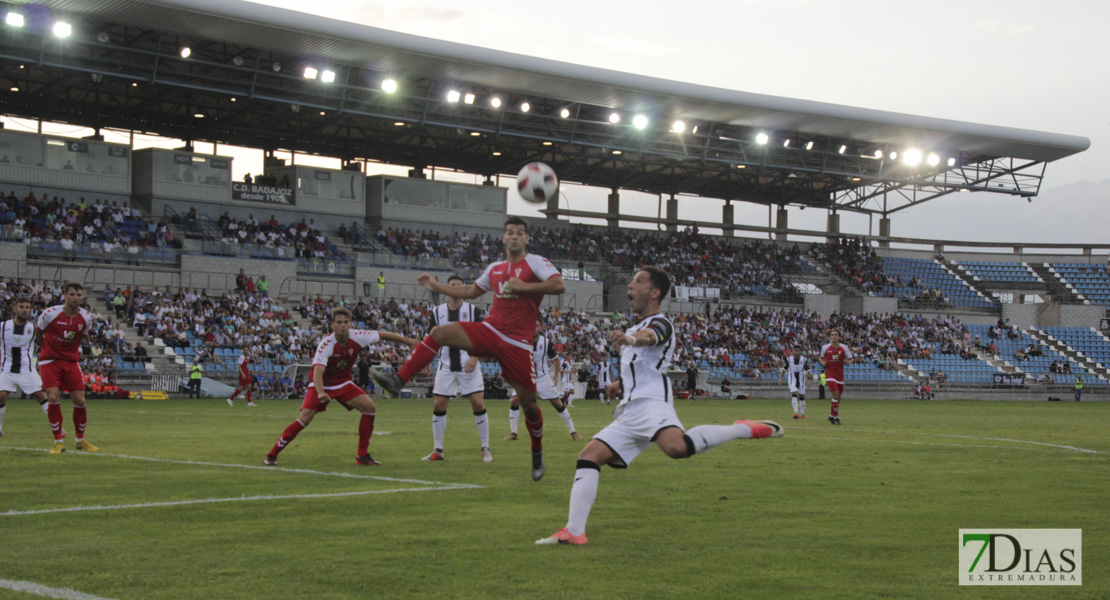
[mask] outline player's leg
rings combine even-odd
[[[431,461],[444,460],[444,443],[447,418],[447,410],[450,400],[445,394],[433,393],[433,415],[432,419],[433,441],[433,452],[421,459],[425,461]],[[440,374],[437,374],[437,388],[440,381]]]
[[[520,409],[519,411],[519,401],[514,389],[512,393],[510,408],[509,422],[510,428],[510,434],[504,438],[504,441],[513,441],[518,439],[518,426]]]
[[[674,426],[660,431],[656,436],[655,443],[671,458],[683,458],[702,453],[713,447],[738,439],[759,439],[769,437],[781,437],[784,432],[783,428],[773,421],[738,420],[731,425],[700,425],[683,432],[680,427]]]
[[[0,437],[3,437],[3,421],[6,409],[6,401],[8,393],[7,391],[0,390]]]
[[[831,424],[840,425],[839,412],[839,405],[843,388],[843,384],[837,381],[828,381],[827,384],[831,396],[830,413],[828,419]]]
[[[359,439],[356,460],[360,465],[369,466],[376,466],[381,463],[372,459],[368,451],[368,446],[373,432],[376,413],[376,405],[364,392],[354,398],[344,401],[344,405],[349,409],[358,410],[361,414],[358,430]]]
[[[806,403],[805,396],[804,392],[797,395],[798,396],[799,414],[802,419],[806,419]]]
[[[545,471],[542,453],[543,418],[537,402],[537,392],[533,389],[529,390],[526,385],[514,380],[510,382],[514,388],[524,416],[525,424],[531,440],[532,460],[532,474],[533,480],[537,481],[542,478]]]
[[[571,438],[579,442],[582,438],[577,432],[569,411],[569,405],[565,404],[557,398],[550,398],[549,401],[555,409],[557,413],[569,430]]]
[[[565,527],[551,536],[537,541],[541,545],[555,545],[560,544],[583,545],[587,543],[585,532],[586,524],[596,498],[600,475],[600,467],[615,461],[618,457],[608,445],[595,438],[589,442],[579,454],[570,497],[567,523]]]
[[[303,430],[310,424],[316,413],[327,410],[327,405],[319,402],[318,396],[315,386],[310,386],[306,391],[298,418],[288,426],[285,429],[271,450],[264,459],[263,464],[271,466],[275,465],[278,454]]]
[[[473,346],[465,330],[458,322],[433,327],[429,334],[413,351],[402,367],[398,375],[402,383],[408,382],[414,376],[432,362],[441,347],[447,346],[464,350],[469,352],[473,350]]]
[[[791,401],[793,412],[793,419],[800,419],[799,408],[799,401],[797,393],[792,390],[791,393]]]
[[[69,392],[73,406],[73,420],[75,428],[76,449],[94,452],[99,449],[84,439],[88,420],[83,377],[77,363],[65,363],[66,370],[63,376],[61,389]]]
[[[488,412],[484,404],[484,389],[479,372],[475,371],[476,378],[477,391],[473,391],[469,395],[472,411],[474,416],[476,429],[479,437],[481,453],[483,462],[492,462],[493,458],[489,445],[489,421]]]

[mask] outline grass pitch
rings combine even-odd
[[[1110,435],[1110,403],[844,401],[841,428],[826,423],[827,402],[809,401],[810,419],[793,421],[787,400],[679,402],[679,415],[687,426],[747,418],[776,419],[787,428],[783,439],[734,442],[688,460],[671,460],[652,448],[624,472],[604,468],[585,547],[539,547],[532,543],[564,526],[576,455],[584,443],[574,441],[549,405],[544,407],[547,477],[531,482],[528,441],[506,442],[508,402],[488,401],[494,463],[482,463],[468,402],[455,399],[450,410],[444,463],[420,462],[431,449],[430,400],[381,400],[371,452],[384,465],[370,469],[354,465],[357,419],[337,406],[320,415],[279,458],[279,469],[261,467],[261,459],[298,411],[296,400],[260,400],[258,408],[228,407],[222,400],[90,401],[89,440],[102,449],[96,456],[69,451],[50,457],[47,419],[32,400],[9,400],[0,452],[0,577],[115,599],[582,598],[1110,598]],[[957,587],[959,528],[1079,528],[1083,530],[1083,587]],[[611,421],[610,408],[583,401],[571,411],[580,432],[587,438]],[[0,587],[0,599],[33,597]]]

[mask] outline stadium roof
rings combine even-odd
[[[0,75],[11,83],[0,88],[7,114],[100,127],[131,129],[195,141],[207,141],[423,167],[437,166],[489,176],[515,173],[523,163],[540,159],[553,165],[563,179],[601,187],[670,195],[684,194],[779,205],[789,204],[888,214],[963,188],[1032,197],[1039,192],[1045,164],[1088,149],[1088,138],[916,116],[723,89],[589,67],[421,37],[235,0],[47,0],[33,4],[0,3],[0,7],[25,15],[23,28],[0,24]],[[74,35],[60,40],[50,30],[57,19],[71,23]],[[397,92],[382,91],[386,78],[397,82]],[[642,130],[635,125],[636,115],[647,119]],[[309,66],[316,70],[315,80],[304,76]]]

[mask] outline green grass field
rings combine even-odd
[[[539,547],[532,543],[564,526],[577,451],[581,450],[551,408],[545,407],[547,477],[530,481],[528,441],[506,442],[508,401],[489,401],[494,462],[482,464],[468,402],[456,399],[449,414],[445,462],[420,462],[431,448],[430,400],[381,400],[371,453],[384,464],[373,469],[354,465],[357,418],[336,407],[319,416],[279,458],[279,469],[261,467],[261,459],[297,412],[296,400],[261,401],[256,409],[217,401],[91,401],[89,440],[101,448],[96,456],[72,451],[51,457],[47,419],[32,400],[9,400],[0,452],[0,577],[114,599],[565,598],[1110,598],[1110,434],[1110,403],[844,401],[841,428],[824,421],[828,403],[811,400],[808,421],[793,421],[787,400],[680,402],[678,412],[687,426],[746,418],[775,418],[787,428],[783,439],[734,442],[688,460],[671,460],[653,448],[626,471],[604,469],[585,547]],[[957,549],[959,528],[1082,528],[1084,581],[1082,587],[958,587]],[[610,409],[585,401],[571,410],[579,430],[587,438],[610,421]],[[0,598],[33,598],[28,594],[0,588]]]

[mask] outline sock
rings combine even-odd
[[[795,414],[799,414],[799,401],[797,397],[798,396],[792,396],[791,398],[793,410]]]
[[[749,439],[753,436],[750,427],[743,424],[736,424],[727,426],[711,425],[702,425],[694,427],[686,432],[687,445],[691,455],[702,453],[713,447],[737,439]]]
[[[519,407],[514,407],[510,406],[510,416],[509,420],[510,424],[510,430],[512,434],[516,434],[518,430],[519,412]]]
[[[799,401],[800,415],[805,415],[806,407],[806,402],[804,399],[800,399]]]
[[[434,409],[432,422],[433,436],[433,448],[438,451],[442,451],[444,446],[444,441],[446,425],[446,411],[435,411]]]
[[[542,412],[537,405],[536,410],[536,417],[533,421],[525,412],[525,419],[526,427],[529,431],[531,442],[531,449],[535,451],[542,450],[543,421]]]
[[[277,457],[281,450],[294,440],[293,439],[307,426],[303,424],[298,419],[291,423],[283,432],[279,439],[271,450],[269,455],[273,457]]]
[[[4,403],[0,403],[0,431],[2,431],[3,420],[6,409],[6,404]]]
[[[236,389],[230,397],[229,400],[234,400],[239,394],[239,389]]]
[[[363,413],[360,419],[358,431],[359,437],[358,448],[358,452],[357,456],[362,456],[367,454],[369,442],[373,431],[375,419],[375,413]]]
[[[561,410],[557,409],[557,413],[566,425],[571,433],[576,431],[568,409],[564,406]]]
[[[403,382],[407,382],[425,367],[430,364],[437,354],[441,347],[439,343],[434,340],[431,335],[427,335],[424,339],[414,350],[412,354],[402,367],[399,376]]]
[[[252,402],[252,389],[248,388],[245,393],[246,393],[246,398],[248,402],[248,403]]]
[[[47,414],[50,425],[55,441],[61,441],[63,438],[63,432],[62,423],[63,419],[60,404],[56,403],[49,403],[47,409]]]
[[[87,410],[85,406],[79,407],[75,406],[73,410],[73,420],[75,427],[75,442],[81,442],[84,438],[84,434],[87,424]]]
[[[484,409],[474,413],[475,423],[480,440],[481,446],[483,448],[489,448],[489,422],[487,414],[487,410]]]
[[[600,473],[599,465],[591,461],[578,459],[575,477],[570,496],[569,513],[566,529],[573,535],[580,535],[584,533],[589,514],[596,497]]]
[[[839,401],[833,400],[831,403],[831,416],[838,417],[839,409]]]
[[[48,404],[45,400],[40,402],[40,406],[44,413],[45,414],[49,415],[48,408]]]

